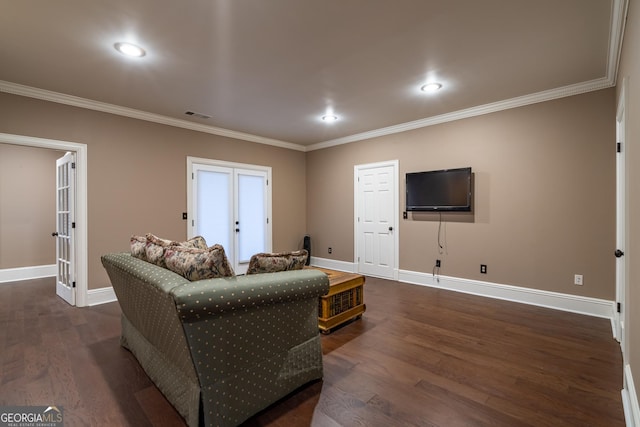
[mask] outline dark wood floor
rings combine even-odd
[[[625,424],[620,392],[622,385],[622,364],[619,346],[613,341],[610,321],[596,318],[367,277],[365,289],[366,312],[364,317],[323,337],[325,380],[312,383],[247,421],[246,426],[620,426]],[[119,346],[119,308],[116,302],[88,308],[72,308],[56,297],[52,278],[0,285],[0,405],[62,405],[67,426],[183,426],[183,421],[146,376],[131,354]]]

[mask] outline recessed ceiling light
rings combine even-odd
[[[130,43],[123,42],[119,42],[114,44],[114,48],[121,53],[127,56],[136,57],[142,57],[146,55],[145,50],[140,47]]]
[[[332,114],[330,114],[322,116],[322,120],[328,123],[330,123],[334,122],[338,120],[338,118],[337,116]]]
[[[437,91],[441,89],[442,88],[442,84],[438,83],[429,83],[422,86],[421,89],[423,92],[432,93]]]

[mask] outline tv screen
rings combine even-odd
[[[472,172],[471,167],[463,168],[410,173],[406,173],[406,211],[471,211],[472,185]]]

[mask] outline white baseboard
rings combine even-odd
[[[632,427],[640,426],[640,409],[634,383],[630,365],[628,363],[624,368],[624,387],[622,391],[622,397],[625,419],[626,425]]]
[[[105,288],[93,289],[88,290],[87,295],[87,305],[92,306],[112,302],[117,301],[115,293],[112,287],[103,287]]]
[[[328,259],[316,257],[312,256],[310,262],[311,265],[318,267],[347,272],[356,272],[356,264],[349,262]]]
[[[481,281],[443,276],[439,276],[439,281],[431,274],[401,270],[399,281],[444,289],[515,302],[555,309],[609,319],[613,318],[615,306],[613,301],[560,293]]]
[[[538,306],[603,318],[613,319],[615,307],[614,301],[593,298],[521,287],[446,276],[439,276],[439,282],[433,274],[404,270],[398,270],[398,281],[413,284],[438,288],[481,296]],[[311,264],[320,267],[349,272],[357,272],[357,263],[332,260],[315,257],[311,257]]]
[[[55,277],[57,273],[56,266],[55,264],[51,265],[46,265],[4,269],[0,269],[0,283],[4,283],[48,277]]]

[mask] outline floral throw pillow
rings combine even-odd
[[[145,236],[132,236],[130,240],[131,244],[131,252],[132,256],[136,257],[149,262],[167,268],[164,259],[164,254],[165,248],[172,246],[179,246],[203,249],[207,249],[207,245],[205,239],[201,236],[194,237],[184,242],[178,242],[160,238],[150,233]]]
[[[306,262],[309,253],[303,249],[303,250],[281,253],[261,253],[253,255],[250,260],[246,274],[254,274],[274,272],[293,270],[298,270],[303,268]]]
[[[171,245],[172,241],[160,238],[150,233],[146,234],[147,242],[145,248],[145,256],[147,261],[153,264],[166,268],[166,264],[164,262],[164,252],[165,248]]]
[[[145,246],[146,248],[147,238],[144,236],[131,236],[130,240],[131,248],[131,255],[146,261]]]
[[[229,277],[236,276],[226,256],[224,249],[221,245],[217,244],[205,249],[191,248],[175,245],[167,247],[164,252],[164,261],[168,269],[181,275],[191,281],[222,277]]]
[[[181,242],[180,244],[181,246],[197,248],[198,249],[208,249],[208,247],[205,239],[201,236],[197,236],[190,239],[185,242]]]

